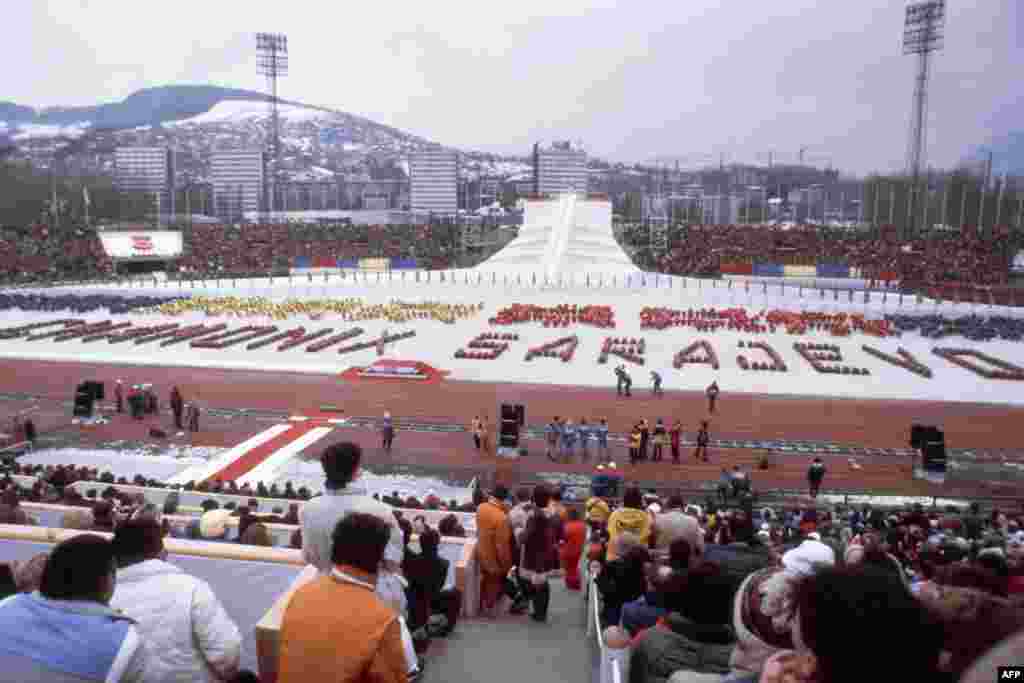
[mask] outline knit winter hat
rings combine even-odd
[[[782,558],[782,563],[786,570],[802,576],[809,576],[813,574],[817,565],[835,565],[835,553],[828,545],[816,540],[805,540],[801,545],[785,553]]]
[[[225,509],[209,510],[201,516],[199,523],[199,530],[200,534],[203,539],[220,539],[224,537],[227,529],[227,524],[231,517],[231,511]]]
[[[730,657],[730,668],[751,673],[761,672],[766,660],[778,651],[794,648],[792,632],[796,614],[795,593],[800,576],[791,572],[778,568],[761,570],[749,575],[742,583],[736,594],[733,606],[733,626],[737,636],[737,643]]]

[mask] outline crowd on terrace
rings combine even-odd
[[[94,231],[76,228],[58,230],[37,222],[22,229],[6,228],[0,231],[0,283],[18,283],[57,279],[94,279],[109,276],[113,270],[113,265]]]
[[[755,509],[752,498],[740,496],[738,504],[694,503],[674,494],[663,498],[630,486],[616,505],[602,482],[585,505],[585,522],[546,487],[520,490],[513,499],[499,486],[477,514],[484,607],[499,612],[503,599],[515,614],[532,602],[534,619],[545,620],[549,587],[558,566],[568,589],[581,589],[580,566],[594,578],[600,594],[601,629],[611,656],[626,662],[629,683],[692,683],[716,681],[779,683],[845,683],[882,675],[888,680],[975,681],[964,674],[991,648],[1017,633],[1017,657],[1024,623],[1024,517],[995,510],[983,516],[977,506],[926,510],[920,504],[890,512],[870,505],[826,508],[808,504],[781,509]],[[518,583],[508,584],[505,575],[518,576]]]
[[[179,264],[180,269],[191,274],[219,275],[285,272],[303,259],[310,267],[335,267],[338,262],[354,262],[364,258],[416,258],[419,268],[440,269],[451,267],[458,239],[451,227],[424,225],[374,225],[326,226],[282,224],[264,225],[205,225],[195,224],[184,229],[185,253]]]
[[[895,679],[966,681],[989,649],[1024,629],[1024,512],[911,506],[896,510],[867,506],[820,505],[807,498],[784,507],[762,508],[736,486],[719,500],[685,500],[679,495],[660,496],[629,485],[618,498],[621,480],[605,471],[596,474],[591,496],[582,508],[563,502],[559,488],[545,485],[510,492],[500,485],[459,510],[475,510],[483,615],[530,613],[534,621],[548,621],[551,581],[564,581],[569,590],[581,590],[590,576],[599,590],[602,637],[612,655],[626,661],[629,683],[721,681],[780,683],[847,683],[880,674]],[[350,513],[387,510],[387,519],[401,534],[397,557],[408,585],[393,609],[406,616],[414,649],[421,654],[430,638],[449,634],[457,621],[460,596],[444,584],[436,552],[439,536],[464,536],[454,515],[436,530],[398,506],[443,509],[440,499],[404,500],[397,494],[373,497],[354,486],[361,451],[355,445],[340,445],[324,451],[327,493],[260,517],[256,500],[235,509],[208,500],[184,536],[209,541],[270,545],[268,523],[299,525],[289,543],[317,564],[324,552],[318,529],[323,516],[343,504]],[[81,498],[69,483],[97,478],[95,469],[20,467],[15,473],[42,477],[30,491],[20,491],[11,477],[0,480],[0,523],[32,523],[20,501],[37,499],[70,506],[60,521],[68,529],[113,532],[118,584],[141,596],[132,602],[114,590],[110,603],[137,619],[145,640],[166,635],[146,629],[154,607],[167,599],[169,566],[162,559],[162,539],[179,535],[167,521],[177,511],[171,498],[160,509],[138,494],[126,495],[112,487]],[[202,593],[204,622],[182,616],[178,628],[204,631],[215,645],[207,664],[222,667],[222,680],[255,680],[237,672],[238,631],[211,592]],[[66,558],[66,542],[52,552],[9,567],[8,592],[55,597],[46,574]],[[407,656],[410,672],[421,671],[422,660]],[[388,563],[383,544],[377,562]],[[238,526],[237,538],[229,538],[228,529]],[[0,605],[0,629],[7,616]]]
[[[858,232],[814,226],[803,226],[791,228],[733,225],[689,226],[669,231],[669,252],[658,258],[656,266],[662,272],[679,275],[713,277],[728,269],[729,264],[771,263],[785,265],[838,264],[859,270],[865,280],[899,280],[911,288],[946,283],[989,286],[1006,285],[1016,247],[1008,233],[1003,232],[993,237],[983,236],[969,230],[961,232],[939,232],[904,243],[898,239],[895,229],[890,226],[868,232]]]

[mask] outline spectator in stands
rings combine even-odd
[[[515,505],[508,511],[508,519],[510,527],[514,537],[517,539],[525,525],[526,521],[533,510],[532,491],[527,487],[519,487],[515,494]]]
[[[321,465],[325,474],[325,490],[323,495],[308,502],[301,508],[300,517],[304,540],[303,555],[307,562],[316,566],[323,574],[331,571],[331,548],[333,529],[341,518],[352,512],[363,512],[377,516],[393,529],[384,559],[390,572],[398,571],[403,555],[403,547],[401,530],[390,506],[373,499],[366,490],[353,484],[357,481],[361,473],[362,450],[356,443],[344,442],[327,447],[321,455]]]
[[[115,588],[117,567],[111,542],[96,534],[80,534],[55,546],[47,559],[38,593],[15,595],[0,602],[0,668],[8,681],[44,681],[48,683],[115,682],[144,681],[143,673],[148,663],[148,656],[138,629],[133,620],[108,607]]]
[[[651,560],[646,545],[637,535],[630,532],[621,532],[613,541],[609,542],[609,555],[613,554],[611,546],[615,546],[614,550],[615,558],[606,562],[597,575],[596,581],[603,599],[602,624],[606,626],[619,624],[622,606],[642,596],[647,588],[646,564]],[[592,563],[592,571],[597,568]]]
[[[73,530],[90,530],[93,526],[93,519],[91,514],[88,510],[77,509],[67,511],[62,515],[60,524],[61,528]]]
[[[118,579],[111,606],[134,619],[149,649],[150,656],[145,669],[145,680],[160,681],[180,680],[199,681],[230,680],[238,671],[241,649],[241,633],[207,583],[188,574],[167,562],[160,526],[151,520],[133,519],[118,526],[112,543],[118,563]]]
[[[0,496],[0,523],[11,524],[34,524],[20,505],[20,498],[16,487],[12,486],[4,490]]]
[[[29,593],[37,591],[41,583],[43,572],[50,553],[38,553],[28,560],[24,561],[14,561],[11,565],[15,580],[18,592]]]
[[[257,522],[249,525],[241,537],[240,541],[242,544],[266,547],[274,547],[273,538],[268,528],[262,523]]]
[[[432,635],[446,636],[454,630],[461,607],[461,592],[449,582],[450,562],[439,555],[438,550],[441,538],[437,531],[427,528],[419,537],[420,554],[407,552],[403,564],[403,573],[409,583],[407,593],[410,610],[409,628],[414,632],[432,622],[432,615],[442,616],[445,620],[432,630]]]
[[[736,640],[726,607],[730,594],[722,582],[714,583],[716,568],[707,562],[692,571],[680,572],[663,566],[658,572],[653,586],[666,610],[666,615],[657,626],[647,629],[636,639],[630,663],[629,683],[645,683],[666,680],[677,671],[718,674],[727,674],[730,670],[730,655]]]
[[[318,568],[322,575],[332,572],[335,543],[346,538],[334,533],[343,518],[357,512],[375,516],[391,529],[384,554],[382,567],[373,572],[375,576],[374,586],[381,598],[398,604],[405,601],[403,581],[400,575],[404,549],[403,534],[391,507],[372,498],[366,490],[354,484],[361,475],[362,448],[355,443],[343,442],[327,447],[321,455],[321,465],[325,474],[324,494],[308,502],[301,508],[300,519],[303,541],[302,549],[304,561]],[[412,649],[412,639],[400,615],[400,628],[405,644],[409,672],[417,668],[416,656]],[[291,482],[287,482],[286,493],[291,487]]]
[[[556,510],[549,508],[550,492],[546,485],[539,485],[534,488],[533,495],[534,510],[528,518],[519,541],[520,551],[519,571],[522,589],[529,597],[533,605],[532,619],[539,622],[546,622],[550,596],[549,578],[551,573],[559,568],[558,545],[563,536],[562,521]]]
[[[567,520],[564,525],[564,539],[559,551],[562,568],[564,572],[566,587],[570,590],[581,590],[582,586],[579,565],[584,547],[586,535],[586,528],[580,517],[578,509],[572,508],[567,511]]]
[[[485,616],[496,616],[505,583],[505,579],[514,564],[512,553],[513,538],[508,516],[508,509],[505,501],[508,497],[508,489],[500,484],[495,487],[493,495],[477,507],[476,523],[478,536],[477,551],[481,572],[481,608]]]
[[[204,513],[199,520],[198,528],[200,537],[204,540],[209,541],[226,541],[228,536],[229,531],[230,511],[226,509],[216,509]]]
[[[666,552],[670,567],[685,579],[689,572],[707,563],[702,558],[704,545],[703,536],[695,518],[684,515],[692,524],[684,521],[683,533],[674,539],[670,547]],[[666,614],[667,608],[663,601],[658,599],[654,593],[649,591],[635,599],[624,604],[621,613],[622,626],[630,633],[634,634],[653,625]],[[717,577],[722,574],[716,565],[710,565],[715,567]]]
[[[692,544],[694,557],[702,555],[704,547],[704,537],[697,518],[684,512],[684,502],[682,496],[678,494],[672,494],[667,500],[665,510],[655,516],[653,531],[655,553],[663,556],[668,553],[670,545],[678,539],[685,539]]]
[[[9,563],[0,564],[0,601],[18,592],[17,585],[13,569]]]
[[[616,537],[625,532],[635,534],[643,545],[647,547],[651,534],[653,525],[651,515],[644,508],[642,495],[639,487],[629,487],[624,492],[622,506],[611,513],[608,519],[607,528],[609,537],[608,560],[615,560],[617,555]]]
[[[281,624],[278,682],[283,683],[303,683],[322,679],[326,671],[337,683],[406,683],[408,675],[400,620],[374,593],[378,569],[386,560],[386,553],[394,527],[377,515],[353,511],[338,522],[332,534],[330,561],[334,564],[330,571],[298,589],[287,606]],[[337,474],[336,469],[324,466],[329,478]],[[324,460],[335,460],[334,454]]]
[[[733,605],[733,627],[737,635],[737,644],[732,653],[730,663],[733,670],[750,673],[760,672],[768,658],[780,651],[794,649],[793,627],[796,607],[796,594],[802,582],[822,568],[833,566],[835,559],[832,550],[820,542],[810,540],[783,554],[780,567],[771,567],[748,574],[743,580],[735,594]]]
[[[795,650],[779,652],[768,659],[760,676],[750,675],[736,680],[772,683],[813,681],[817,683],[854,683],[881,676],[888,680],[938,680],[942,635],[940,627],[898,579],[889,573],[869,567],[824,568],[801,583],[795,595],[796,606],[793,633]],[[856,623],[860,647],[850,647],[849,626]]]
[[[94,504],[92,511],[93,522],[92,531],[113,532],[116,521],[114,517],[114,506],[108,501],[101,501]]]

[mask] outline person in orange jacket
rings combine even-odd
[[[495,488],[492,496],[478,506],[476,522],[478,539],[477,544],[477,555],[481,571],[481,584],[480,595],[482,611],[488,616],[493,616],[496,612],[504,587],[506,578],[513,565],[512,545],[513,539],[511,528],[508,519],[508,508],[506,502],[509,495],[507,487],[499,484]]]

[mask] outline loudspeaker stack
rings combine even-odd
[[[500,427],[499,446],[506,448],[518,448],[520,432],[525,422],[525,410],[523,404],[502,404],[500,412]]]
[[[89,385],[90,383],[86,382],[78,385],[75,392],[73,414],[76,417],[91,417],[93,413],[93,407],[94,397],[93,390]]]

